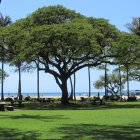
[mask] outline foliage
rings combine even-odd
[[[140,53],[139,48],[140,41],[139,37],[133,34],[125,33],[123,33],[121,37],[121,39],[119,43],[120,48],[121,50],[119,51],[123,52],[123,56],[121,57],[116,58],[117,63],[121,64],[119,65],[124,65],[126,67],[129,65],[133,64],[139,57],[139,51]]]
[[[106,78],[107,78],[107,85],[106,85],[108,89],[108,92],[114,95],[117,95],[119,91],[120,87],[120,78],[118,74],[108,74]],[[100,76],[100,79],[95,82],[94,84],[95,88],[100,89],[104,88],[105,84],[105,76]],[[126,79],[124,75],[123,74],[121,81],[122,79],[122,83],[121,87],[123,90],[124,86],[124,83],[125,85]]]
[[[139,36],[140,36],[140,17],[134,17],[133,19],[132,17],[132,22],[128,24],[127,25],[129,30]]]
[[[133,65],[133,67],[131,69],[130,67],[129,74],[131,80],[140,81],[140,65],[138,63],[137,65]]]
[[[133,80],[140,81],[140,73],[139,68],[140,70],[140,64],[139,66],[140,58],[139,60],[140,57],[140,48],[138,52],[137,52],[139,55],[139,56],[135,62],[135,65],[134,63],[130,69],[129,74],[131,79]],[[139,37],[140,37],[140,17],[134,17],[132,20],[132,22],[128,24],[128,28],[131,32],[135,34]],[[140,47],[140,42],[139,45]]]
[[[3,79],[4,79],[9,76],[4,70],[3,72],[0,68],[0,82],[2,79],[2,71],[3,73]]]
[[[5,61],[6,59],[7,51],[6,53],[7,46],[4,45],[4,38],[2,37],[0,37],[0,60],[4,59],[2,60]],[[12,22],[10,17],[8,16],[3,16],[1,12],[0,14],[0,29],[5,28],[3,27],[9,26]]]

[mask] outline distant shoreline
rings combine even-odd
[[[39,97],[43,99],[44,98],[57,98],[55,99],[60,98],[61,98],[61,96],[41,96]],[[86,99],[86,98],[90,98],[87,96],[76,96],[76,100],[80,100],[81,98],[82,97]],[[9,98],[13,98],[13,99],[17,97],[18,96],[5,96],[4,99]],[[123,94],[122,99],[127,100],[128,98],[128,96],[124,96]],[[140,99],[140,95],[135,95],[135,96],[139,101]],[[29,96],[33,99],[39,98],[36,96]],[[100,96],[100,99],[103,99],[103,96]],[[23,96],[23,99],[26,97],[28,96]],[[90,96],[93,97],[99,97],[97,96]]]

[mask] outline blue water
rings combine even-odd
[[[59,92],[45,93],[41,93],[40,91],[40,97],[47,96],[52,96],[56,97],[54,96],[58,97],[56,96],[60,97],[63,95]],[[76,96],[88,96],[88,92],[76,92]],[[22,93],[23,96],[37,96],[37,93]],[[4,96],[17,96],[17,93],[4,93]],[[97,96],[98,94],[98,92],[91,92],[91,96]],[[104,92],[100,92],[100,96],[104,96]]]
[[[49,93],[45,92],[47,93],[43,92],[40,92],[40,97],[47,96],[55,96],[53,97],[57,96],[55,97],[60,97],[63,95],[59,92],[47,92]],[[76,96],[88,96],[88,92],[76,92]],[[37,96],[37,93],[22,93],[22,95],[26,97],[27,96]],[[17,93],[4,93],[4,96],[17,96]],[[98,96],[98,92],[91,92],[91,96]],[[103,92],[99,92],[100,96],[104,96],[106,94]],[[127,93],[125,90],[123,91],[122,92],[123,95],[127,95]],[[132,92],[133,94],[133,91],[130,91],[130,94]],[[110,95],[109,93],[108,95]]]

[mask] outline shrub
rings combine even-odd
[[[103,96],[104,101],[105,100],[109,100],[110,98],[110,96]]]
[[[120,100],[120,96],[112,95],[108,98],[112,101],[116,101]]]
[[[91,97],[87,97],[86,101],[87,100],[88,101],[92,101],[94,99]]]
[[[9,97],[4,100],[8,102],[14,101],[11,97]]]
[[[59,98],[54,98],[54,101],[61,101],[61,98],[57,97]]]
[[[136,101],[136,97],[134,96],[130,97],[126,100],[129,101]]]
[[[27,98],[26,96],[24,100],[26,101],[30,101],[31,99],[30,95],[29,97],[28,95]]]

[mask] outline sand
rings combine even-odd
[[[40,96],[40,98],[62,98],[59,96]],[[76,100],[81,100],[81,97],[85,98],[85,99],[89,97],[87,96],[76,96]],[[128,96],[124,96],[123,94],[122,98],[125,100],[129,99],[128,98]],[[140,100],[140,95],[139,95],[134,96],[138,99],[136,100]],[[9,97],[15,99],[13,98],[17,98],[13,96],[11,97],[12,96],[8,96],[6,97],[5,98],[5,99]],[[37,96],[29,96],[32,98],[37,98]],[[103,99],[103,96],[100,96],[100,99]],[[26,97],[28,96],[23,96],[23,99]],[[96,97],[98,96],[93,96]],[[93,97],[92,95],[91,97]]]

